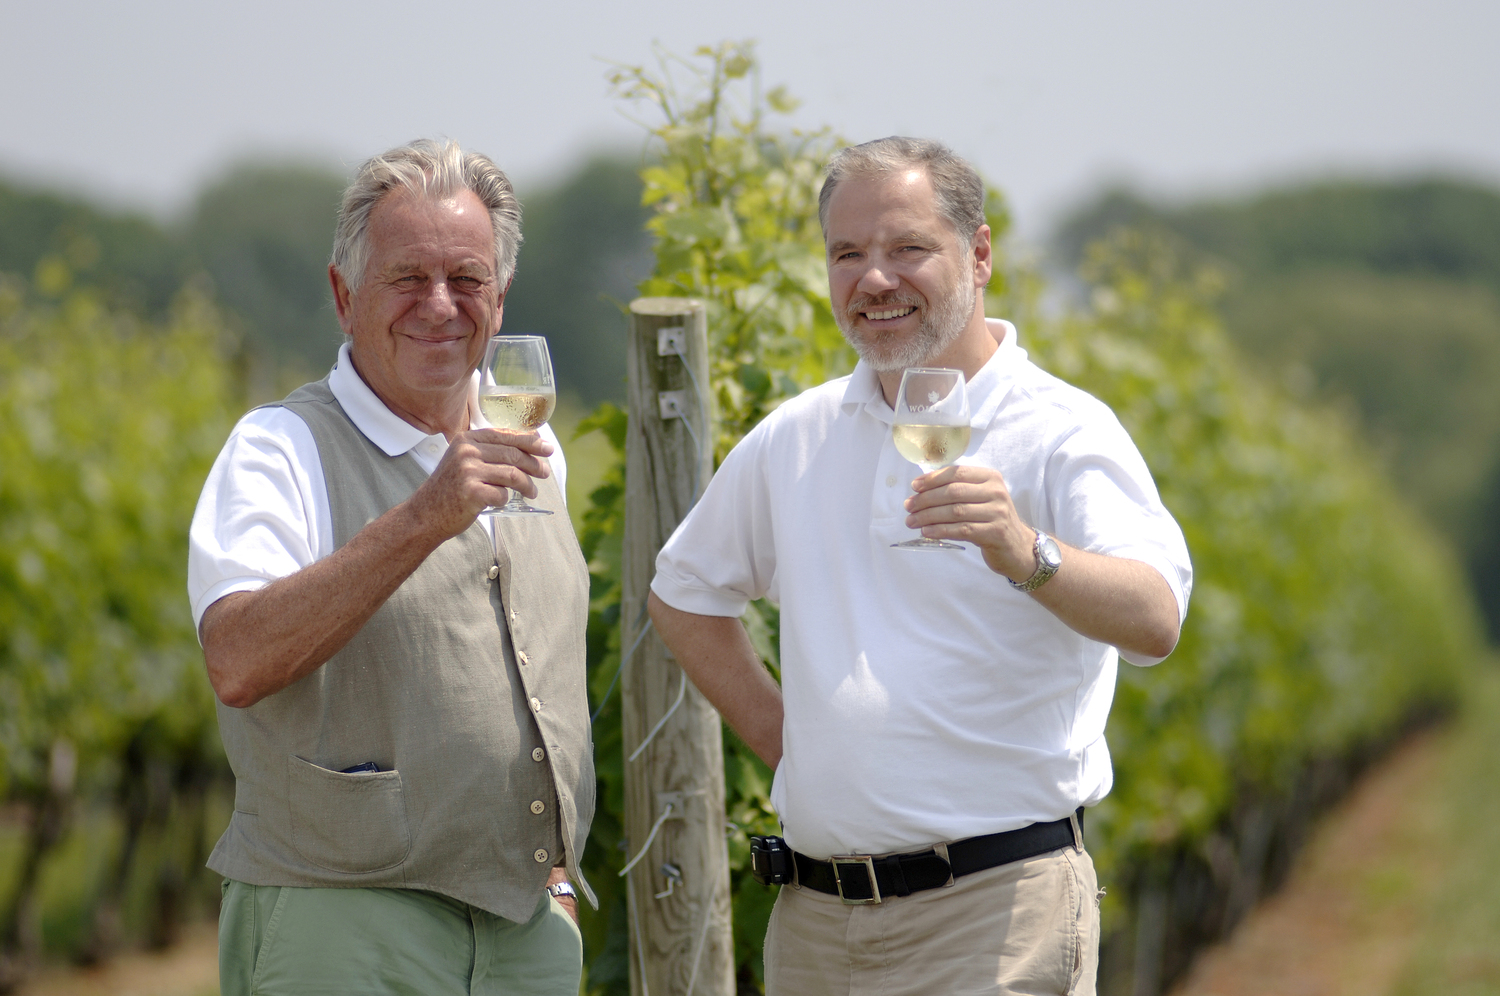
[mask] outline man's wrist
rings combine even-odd
[[[566,881],[549,884],[546,888],[547,893],[555,899],[560,899],[566,897],[576,901],[577,896],[576,892],[570,882]]]
[[[1008,578],[1012,587],[1021,592],[1032,592],[1046,584],[1057,572],[1061,565],[1061,551],[1056,541],[1040,530],[1035,530],[1036,537],[1032,549],[1035,566],[1034,570],[1028,577],[1021,581]]]

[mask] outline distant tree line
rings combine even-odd
[[[259,373],[250,388],[263,401],[288,382],[321,375],[331,366],[341,340],[326,274],[343,176],[305,163],[241,162],[202,189],[180,221],[169,225],[143,215],[103,211],[80,198],[25,189],[0,181],[0,269],[60,292],[63,284],[87,286],[107,305],[160,321],[183,286],[191,283],[215,299],[231,329],[238,333],[244,362]],[[504,332],[547,335],[560,385],[588,404],[624,397],[624,307],[652,265],[637,160],[626,154],[600,154],[549,184],[517,190],[523,201],[525,238],[516,279],[505,302]]]

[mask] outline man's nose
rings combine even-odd
[[[857,283],[857,289],[866,295],[875,296],[897,289],[900,285],[900,279],[896,277],[891,269],[876,261],[871,261],[862,272]]]
[[[448,321],[457,315],[458,310],[453,300],[448,281],[438,278],[431,283],[421,303],[421,313],[423,318],[436,323]]]

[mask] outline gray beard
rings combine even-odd
[[[950,293],[921,311],[919,327],[906,337],[861,333],[853,325],[860,312],[870,310],[877,300],[884,306],[922,305],[921,299],[911,294],[896,294],[884,299],[865,298],[852,303],[845,311],[834,316],[842,334],[863,361],[878,373],[893,372],[924,365],[943,352],[956,341],[972,317],[976,304],[976,296],[972,287],[965,287],[960,280]]]

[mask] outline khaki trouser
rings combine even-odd
[[[1095,994],[1100,923],[1095,872],[1088,853],[1070,847],[960,877],[950,886],[887,899],[879,905],[847,906],[837,897],[789,885],[782,888],[770,920],[765,948],[767,996],[957,996],[961,994]]]
[[[401,889],[258,887],[226,879],[220,916],[219,947],[222,996],[493,996],[577,996],[582,961],[581,936],[568,913],[544,892],[530,921],[519,924],[442,895]]]

